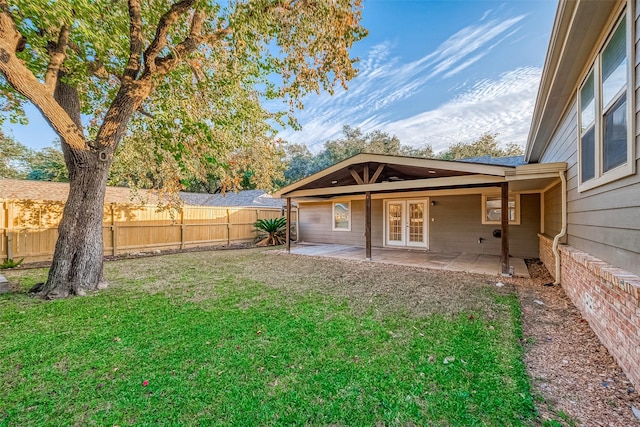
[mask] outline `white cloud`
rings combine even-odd
[[[522,126],[516,124],[522,115],[530,117],[539,78],[539,70],[523,69],[502,75],[498,80],[477,82],[461,96],[438,107],[410,118],[396,119],[402,108],[402,103],[423,89],[430,80],[450,79],[477,63],[489,52],[504,41],[517,36],[520,30],[518,24],[527,15],[521,15],[510,18],[497,17],[489,10],[478,22],[459,30],[433,50],[414,61],[402,64],[400,57],[393,56],[394,45],[388,41],[372,47],[359,65],[360,71],[359,76],[350,82],[348,92],[338,88],[335,95],[322,94],[308,98],[305,102],[305,109],[296,115],[303,131],[285,130],[279,134],[285,140],[308,145],[312,151],[318,151],[324,142],[340,136],[343,124],[360,127],[365,131],[380,129],[396,134],[404,144],[420,145],[429,142],[437,149],[449,143],[454,135],[465,135],[468,131],[470,139],[479,135],[478,129],[490,129],[503,123],[514,125],[512,129],[501,131],[501,140],[522,142],[528,123]],[[493,94],[489,92],[494,85],[501,85],[503,92]],[[506,88],[509,82],[517,87]],[[449,85],[457,85],[454,80]]]
[[[379,128],[387,132],[397,135],[403,144],[421,146],[428,143],[437,151],[444,149],[451,143],[463,141],[468,142],[475,139],[485,132],[499,133],[498,139],[504,143],[513,142],[523,145],[526,140],[541,73],[540,68],[524,67],[502,74],[497,80],[484,80],[477,83],[468,91],[435,109],[401,120],[380,124]]]

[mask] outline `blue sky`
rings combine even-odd
[[[324,94],[308,96],[305,100],[305,109],[296,114],[303,131],[284,130],[278,135],[287,141],[306,144],[314,152],[320,150],[324,142],[340,136],[343,125],[357,126],[366,131],[381,130],[398,136],[403,144],[419,147],[430,143],[437,152],[455,142],[473,140],[485,132],[497,132],[499,141],[525,144],[557,2],[553,0],[511,0],[507,1],[465,0],[364,0],[364,24],[370,35],[354,47],[353,54],[361,59],[359,75],[349,83],[348,92],[338,88],[334,96]],[[40,148],[50,145],[56,136],[36,110],[29,108],[30,126],[4,125],[19,141],[33,148]]]

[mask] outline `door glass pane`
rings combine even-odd
[[[593,124],[595,120],[594,81],[593,70],[589,75],[580,91],[580,113],[581,135],[584,134],[585,130]]]
[[[604,116],[604,130],[603,153],[603,171],[606,172],[627,162],[627,131],[626,108],[626,97],[624,94],[609,111]]]
[[[402,225],[402,204],[391,204],[391,202],[388,206],[389,211],[388,226],[388,241],[402,241],[402,232],[403,234]]]
[[[585,182],[595,177],[595,126],[593,126],[581,137],[581,181]]]
[[[409,242],[424,242],[424,203],[409,203],[408,207],[409,211]]]
[[[614,33],[611,39],[605,48],[602,54],[602,87],[603,91],[602,98],[602,104],[603,108],[610,104],[622,88],[626,87],[627,74],[626,41],[626,21],[623,19]]]

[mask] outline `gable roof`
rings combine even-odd
[[[261,190],[245,190],[238,192],[228,192],[224,195],[220,194],[209,194],[180,192],[179,197],[184,201],[186,205],[197,206],[236,207],[275,207],[280,208],[285,204],[283,200],[275,198]],[[69,183],[8,179],[0,179],[0,199],[38,200],[55,201],[65,202],[69,192]],[[135,197],[131,190],[125,187],[115,187],[107,186],[105,196],[105,204],[141,204],[140,199]],[[137,190],[143,200],[153,201],[157,195],[147,190]]]
[[[559,0],[548,48],[525,151],[525,161],[532,163],[538,162],[567,109],[577,92],[578,86],[593,53],[593,49],[598,43],[603,29],[612,18],[612,14],[623,5],[624,1]]]
[[[404,190],[412,188],[423,188],[428,186],[441,187],[449,185],[474,185],[481,181],[489,183],[503,181],[507,170],[514,167],[490,165],[468,162],[450,161],[391,155],[361,153],[298,181],[276,192],[276,197],[286,197],[310,194],[328,196],[338,194],[358,193],[368,191],[391,190]]]

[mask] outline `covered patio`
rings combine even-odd
[[[501,257],[497,255],[478,254],[457,252],[449,253],[432,252],[416,249],[379,248],[371,248],[372,253],[371,262],[451,271],[458,271],[495,276],[501,273]],[[365,248],[361,247],[335,244],[299,243],[291,246],[290,251],[293,254],[365,261]],[[510,257],[509,264],[514,270],[514,276],[530,278],[524,259]]]

